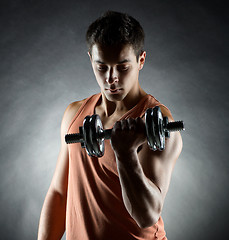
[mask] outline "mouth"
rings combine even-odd
[[[106,89],[107,91],[113,94],[121,92],[122,89],[120,88],[121,89],[115,88],[117,89]]]

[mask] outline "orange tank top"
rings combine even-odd
[[[141,229],[127,211],[123,201],[115,157],[109,140],[105,140],[105,152],[103,157],[99,158],[88,156],[85,149],[81,148],[81,143],[68,144],[69,154],[69,166],[68,189],[67,201],[66,224],[66,239],[69,240],[152,240],[166,240],[163,221],[161,216],[156,224],[149,228]],[[81,106],[72,120],[67,133],[74,133],[79,132],[79,126],[82,126],[84,118],[88,115],[94,114],[96,104],[101,99],[101,93],[88,97]],[[123,115],[121,119],[126,119],[130,117],[135,118],[139,116],[143,116],[147,108],[151,108],[161,104],[152,96],[148,94],[141,99],[133,108]]]

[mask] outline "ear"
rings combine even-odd
[[[146,53],[144,50],[139,56],[138,63],[139,61],[139,69],[140,71],[143,67],[145,62],[146,55]]]
[[[90,61],[92,61],[92,57],[90,52],[88,51],[87,53],[90,59]]]

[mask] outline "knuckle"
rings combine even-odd
[[[120,121],[118,121],[114,124],[113,129],[115,130],[119,129],[121,124]]]

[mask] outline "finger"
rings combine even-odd
[[[114,125],[113,127],[114,131],[119,130],[123,129],[122,128],[121,123],[120,121],[117,121]]]
[[[137,117],[136,120],[137,124],[140,125],[144,124],[144,120],[140,117]]]
[[[145,124],[144,120],[140,117],[139,117],[135,119],[137,120],[136,121],[137,127],[139,130],[140,131],[144,131],[145,129]]]
[[[135,130],[136,128],[136,123],[135,119],[131,118],[130,118],[128,119],[127,119],[130,131],[131,130]]]
[[[121,119],[121,126],[122,130],[129,130],[129,126],[127,120],[123,119],[122,121]]]

